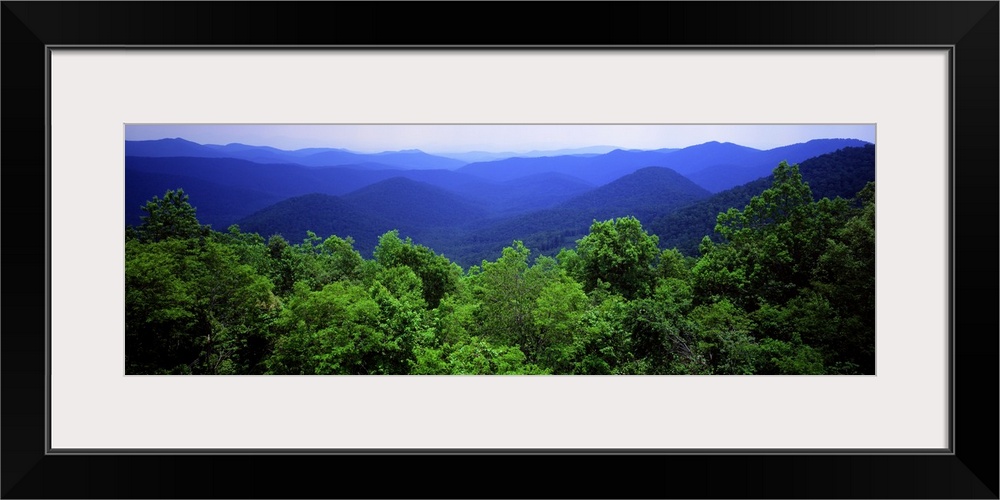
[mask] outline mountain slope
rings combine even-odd
[[[758,195],[772,185],[772,179],[770,175],[746,184],[720,192],[712,196],[670,213],[656,218],[649,225],[648,232],[659,235],[663,248],[677,248],[687,255],[698,255],[698,245],[704,236],[710,236],[716,241],[720,241],[714,230],[717,215],[733,207],[741,210],[748,204],[751,198]],[[840,197],[852,198],[870,181],[875,181],[875,145],[868,144],[862,147],[848,147],[803,161],[799,165],[804,181],[809,184],[815,199]]]
[[[627,211],[641,220],[707,197],[710,193],[673,170],[659,167],[647,167],[638,170],[615,181],[561,204],[559,207],[593,215],[598,218],[607,213]]]
[[[125,169],[125,224],[136,226],[141,223],[140,217],[146,214],[140,209],[155,196],[162,198],[167,190],[183,189],[189,197],[189,203],[196,208],[196,215],[200,223],[210,225],[216,230],[225,231],[228,226],[245,216],[281,200],[283,198],[257,190],[231,187],[192,177],[139,171]]]
[[[780,147],[768,150],[737,160],[718,163],[687,174],[690,179],[712,192],[717,192],[747,183],[770,174],[775,166],[782,161],[796,163],[846,147],[862,147],[869,143],[853,139],[818,139],[803,143]]]
[[[354,205],[338,197],[322,194],[311,194],[287,199],[267,207],[236,222],[243,232],[258,233],[266,239],[278,233],[291,243],[300,243],[306,236],[308,230],[325,239],[333,234],[343,238],[352,237],[355,241],[355,248],[368,256],[374,248],[380,235],[394,228],[392,222],[357,209]]]
[[[416,229],[460,226],[484,217],[488,214],[484,208],[444,189],[402,177],[394,177],[363,188],[341,197],[358,209],[378,217],[393,221],[398,224],[400,229]]]
[[[504,246],[510,245],[514,239],[521,240],[530,248],[543,254],[552,254],[563,248],[573,247],[576,240],[587,234],[593,221],[600,221],[623,216],[635,216],[645,223],[655,217],[709,196],[708,192],[672,170],[658,167],[648,167],[640,170],[551,208],[518,216],[496,220],[454,242],[448,252],[459,265],[466,266],[479,263],[483,259],[495,259]]]
[[[490,206],[493,213],[499,216],[509,216],[553,207],[592,190],[595,186],[579,178],[564,174],[550,172],[532,175],[496,184],[492,184],[490,190],[479,193],[473,193]]]

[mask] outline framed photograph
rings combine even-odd
[[[998,146],[998,2],[578,4],[574,16],[628,28],[609,42],[581,32],[560,43],[515,44],[500,28],[523,18],[513,3],[501,13],[476,4],[148,3],[3,2],[4,126],[10,288],[3,345],[4,497],[578,496],[583,497],[889,497],[994,498],[998,496],[996,426],[996,404],[997,336],[996,301],[996,242]],[[651,236],[649,275],[631,275],[600,260],[617,242],[598,239],[613,200],[635,200],[643,190],[676,190],[690,204],[764,176],[732,168],[733,159],[671,161],[693,145],[739,145],[745,158],[776,149],[811,176],[835,154],[867,155],[872,181],[853,206],[829,203],[794,214],[797,230],[764,234],[745,215],[730,211],[725,258],[706,240],[687,255],[662,253]],[[535,293],[520,303],[502,290],[524,247],[491,248],[511,228],[536,228],[523,239],[542,256],[520,280],[536,279]],[[589,165],[614,154],[640,157],[613,176],[549,166],[541,185],[510,178],[511,162]],[[309,322],[329,304],[357,295],[335,320],[380,333],[386,342],[363,349]],[[673,227],[665,206],[633,205],[636,218],[612,219],[619,227]],[[777,255],[812,231],[818,244],[802,246],[817,263],[800,277]],[[582,334],[584,316],[633,333],[629,344]],[[216,290],[217,307],[200,321],[183,306],[198,287]],[[531,336],[522,339],[506,317],[527,302]],[[774,171],[774,189],[795,190],[798,166]],[[434,12],[490,21],[477,29],[444,23]],[[808,177],[822,194],[847,189],[844,179]],[[874,235],[873,276],[864,272],[863,234]],[[305,236],[289,220],[341,224]],[[357,479],[377,466],[395,479],[376,486]],[[195,345],[174,334],[182,323],[207,335]],[[403,40],[402,25],[426,18],[428,31]],[[202,220],[177,219],[197,192]],[[323,477],[289,480],[313,469],[337,470],[335,486]],[[793,152],[810,140],[841,141],[823,151]],[[554,480],[555,464],[577,469],[579,480]],[[546,33],[544,17],[532,16],[523,33]],[[263,172],[275,163],[304,169],[302,175]],[[254,322],[276,310],[265,340]],[[579,215],[595,219],[589,234],[570,223]],[[694,33],[688,19],[720,20]],[[304,141],[317,130],[342,142]],[[187,194],[160,190],[183,180]],[[282,259],[309,244],[310,256]],[[658,341],[634,341],[642,327]],[[38,269],[38,275],[20,279],[18,268]],[[477,291],[459,297],[458,281]],[[446,24],[457,36],[438,41]],[[138,330],[162,332],[153,342]],[[483,297],[500,297],[494,312]]]

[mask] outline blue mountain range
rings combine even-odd
[[[125,142],[126,225],[140,225],[143,203],[169,189],[185,189],[200,221],[220,231],[235,223],[245,232],[257,232],[266,238],[276,233],[293,242],[301,241],[308,229],[322,236],[352,236],[358,249],[369,256],[380,235],[393,228],[466,267],[495,257],[516,238],[540,253],[554,253],[586,234],[592,221],[633,214],[656,234],[680,235],[671,240],[691,252],[690,236],[685,228],[711,229],[720,204],[742,208],[750,192],[766,189],[766,178],[780,161],[803,164],[803,175],[811,185],[840,186],[838,195],[849,196],[874,177],[874,145],[854,139],[821,139],[763,151],[730,143],[711,142],[686,148],[643,151],[616,149],[603,153],[581,153],[505,158],[472,163],[413,150],[368,154],[333,148],[314,148],[292,151],[242,144],[204,145],[178,138]]]

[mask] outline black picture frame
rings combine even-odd
[[[999,2],[600,2],[554,3],[546,8],[537,3],[425,2],[4,2],[0,11],[2,39],[2,147],[4,228],[3,256],[8,266],[8,285],[3,295],[2,344],[2,497],[7,498],[192,498],[415,497],[750,498],[998,498],[998,318],[998,136]],[[953,95],[952,236],[953,401],[952,454],[689,454],[685,455],[577,454],[386,454],[344,455],[132,454],[52,455],[46,453],[46,284],[49,280],[47,218],[47,46],[248,46],[415,45],[430,46],[737,46],[952,47]]]

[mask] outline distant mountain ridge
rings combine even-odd
[[[495,257],[516,238],[538,253],[553,254],[589,232],[590,222],[629,215],[638,217],[648,231],[659,236],[662,245],[692,253],[703,236],[712,234],[716,214],[731,207],[739,208],[769,185],[768,175],[781,160],[803,164],[803,175],[817,194],[851,196],[874,176],[874,145],[853,139],[822,139],[765,150],[714,141],[685,148],[646,151],[617,149],[601,154],[524,157],[464,164],[457,168],[422,168],[440,165],[439,160],[418,150],[362,154],[336,148],[311,148],[289,152],[275,148],[242,144],[202,145],[176,138],[153,141],[125,141],[125,223],[139,225],[142,204],[169,189],[184,188],[201,222],[222,231],[235,222],[244,231],[260,233],[265,238],[278,233],[290,241],[301,241],[308,229],[323,237],[333,235],[354,237],[358,250],[370,253],[382,233],[395,229],[466,267]],[[324,162],[357,161],[340,166],[307,166],[302,161]]]
[[[553,150],[534,150],[526,152],[495,152],[477,151],[445,153],[439,153],[437,155],[465,161],[466,163],[494,161],[509,158],[519,157],[524,158],[548,156],[593,156],[607,153],[616,149],[622,149],[615,146],[605,146],[593,146],[578,148],[569,148]]]
[[[470,174],[488,180],[498,182],[508,181],[527,176],[550,172],[570,175],[596,185],[603,185],[641,168],[651,166],[663,166],[665,155],[674,153],[631,152],[618,149],[599,156],[565,156],[526,158],[518,157],[490,162],[472,163],[459,168],[457,172]]]
[[[460,168],[458,172],[471,174],[491,181],[507,181],[521,177],[546,172],[565,173],[598,185],[602,185],[642,168],[652,166],[670,168],[712,192],[718,192],[766,175],[782,160],[796,162],[845,147],[862,146],[869,143],[854,139],[821,139],[764,151],[729,143],[709,142],[677,150],[633,151],[618,149],[599,156],[569,156],[526,158],[510,158],[496,161],[471,163]]]
[[[709,196],[709,192],[671,169],[662,167],[644,167],[605,185],[563,203],[558,207],[593,214],[592,218],[604,219],[609,218],[612,211],[627,212],[641,219],[646,218],[647,213],[656,213],[690,203]]]
[[[456,159],[430,155],[418,150],[375,153],[360,153],[334,148],[313,148],[294,151],[287,151],[267,146],[251,146],[242,144],[216,145],[204,145],[178,138],[144,141],[125,141],[125,155],[141,157],[179,157],[232,158],[262,163],[292,163],[308,167],[344,166],[353,165],[375,165],[381,168],[402,169],[457,169],[467,163]]]

